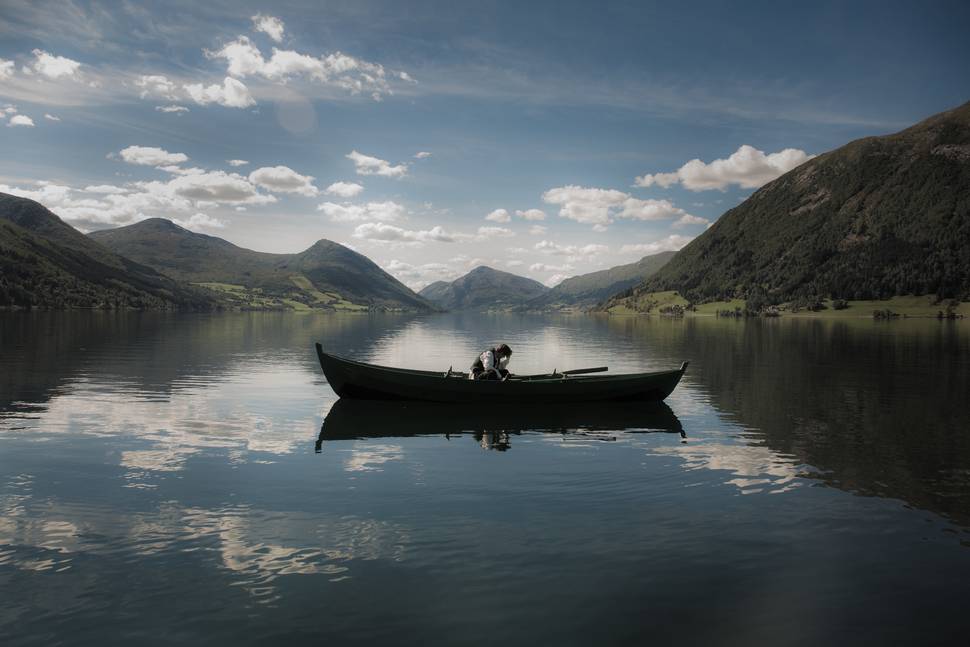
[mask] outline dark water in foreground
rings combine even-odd
[[[423,318],[270,314],[204,316],[0,313],[0,645],[74,644],[600,644],[861,645],[968,644],[970,632],[970,326],[932,321],[755,321],[445,316]],[[377,363],[434,369],[465,368],[477,350],[501,338],[515,349],[512,368],[523,373],[609,364],[613,371],[655,370],[691,360],[691,369],[665,407],[648,411],[595,407],[558,408],[546,420],[531,410],[449,412],[337,406],[313,356],[312,343]]]

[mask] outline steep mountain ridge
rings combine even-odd
[[[911,294],[936,294],[943,298],[970,298],[970,141],[970,102],[952,110],[938,114],[896,134],[861,139],[814,158],[762,187],[740,205],[726,212],[714,225],[688,245],[654,276],[607,305],[616,305],[623,297],[674,289],[693,302],[740,298],[779,302],[816,298],[869,299]]]
[[[0,306],[59,308],[140,308],[163,309],[207,309],[215,306],[215,301],[203,292],[186,287],[152,269],[114,253],[76,230],[38,202],[9,194],[0,194]]]

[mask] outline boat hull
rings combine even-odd
[[[460,403],[565,403],[588,402],[656,402],[664,400],[673,391],[686,370],[686,362],[677,370],[638,374],[583,376],[534,376],[530,379],[515,379],[503,381],[477,381],[447,376],[442,372],[418,371],[378,366],[358,362],[324,352],[321,345],[317,343],[316,348],[322,369],[331,387],[342,398],[373,400],[397,400]]]

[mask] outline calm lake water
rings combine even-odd
[[[366,644],[529,645],[648,644],[807,645],[968,644],[970,631],[970,325],[961,322],[905,321],[732,320],[446,315],[423,317],[255,313],[208,315],[78,313],[0,314],[0,645]],[[317,364],[311,344],[375,363],[439,370],[466,369],[478,351],[500,339],[515,349],[511,369],[522,373],[608,364],[616,372],[667,369],[690,359],[690,370],[663,408],[565,407],[541,415],[513,408],[442,415],[430,407],[338,406]]]

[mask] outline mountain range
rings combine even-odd
[[[328,240],[320,240],[308,249],[295,254],[271,254],[244,249],[220,238],[190,231],[168,220],[152,218],[128,226],[90,233],[90,237],[111,250],[180,281],[204,287],[216,293],[231,305],[246,308],[275,308],[343,310],[429,311],[435,308],[366,257],[348,248]]]
[[[68,225],[42,205],[32,200],[0,193],[0,306],[59,308],[115,308],[202,309],[211,307],[213,300],[202,291],[180,283],[150,268],[115,253]]]
[[[896,295],[936,295],[940,298],[970,299],[970,102],[892,135],[861,139],[812,159],[759,189],[740,205],[726,212],[705,232],[690,243],[654,276],[607,304],[606,308],[636,300],[644,294],[673,290],[694,303],[738,298],[768,303],[811,301],[821,299],[883,299]]]

